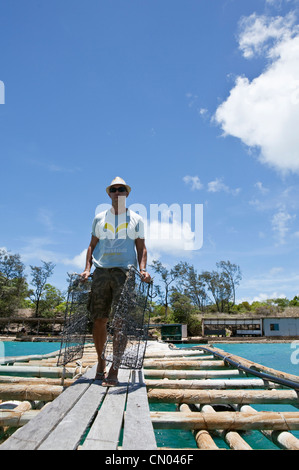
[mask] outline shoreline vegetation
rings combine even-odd
[[[236,291],[242,279],[241,268],[227,260],[216,263],[216,270],[197,272],[194,266],[186,262],[181,261],[171,268],[166,267],[159,260],[154,260],[150,266],[155,275],[154,295],[149,304],[150,322],[152,326],[150,332],[151,339],[160,339],[159,324],[180,324],[187,325],[188,342],[196,343],[198,338],[203,342],[231,342],[236,340],[242,342],[248,340],[234,335],[233,329],[226,328],[225,336],[220,337],[210,336],[201,338],[208,333],[202,329],[202,321],[207,317],[215,319],[231,318],[250,319],[285,317],[299,318],[299,296],[295,295],[293,299],[281,298],[236,302]],[[12,254],[0,248],[0,337],[15,336],[17,341],[35,341],[39,339],[51,341],[60,341],[67,312],[67,292],[63,293],[47,282],[53,273],[55,266],[42,260],[40,266],[31,266],[31,282],[27,282],[24,265],[19,254]],[[251,341],[266,342],[270,339],[260,337],[249,337]],[[279,341],[290,341],[289,337],[278,337]],[[72,281],[68,273],[68,284]],[[277,338],[271,336],[271,343]],[[90,327],[87,334],[91,334]]]

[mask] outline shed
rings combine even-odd
[[[181,341],[185,338],[187,338],[187,325],[179,324],[162,324],[161,327],[161,337],[162,341]]]
[[[263,320],[263,328],[265,336],[299,336],[299,317],[264,317]]]

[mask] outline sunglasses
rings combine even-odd
[[[109,192],[112,193],[114,193],[118,191],[118,192],[122,193],[127,191],[125,187],[119,187],[117,188],[114,187],[110,188]]]

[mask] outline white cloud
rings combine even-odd
[[[222,178],[216,178],[215,180],[208,183],[208,192],[218,192],[222,191],[236,195],[240,192],[240,188],[232,189],[231,189],[226,185],[222,182]]]
[[[241,18],[240,24],[241,32],[239,36],[239,47],[245,57],[250,58],[257,54],[263,54],[268,52],[275,45],[280,41],[289,39],[292,35],[295,29],[294,24],[296,20],[294,13],[290,12],[286,17],[279,16],[274,18],[263,15],[259,16],[255,13],[254,13],[248,17]]]
[[[26,244],[21,248],[20,253],[23,262],[28,263],[38,263],[42,260],[46,262],[52,262],[56,265],[60,264],[68,266],[73,266],[83,270],[85,266],[86,255],[87,249],[83,250],[80,254],[75,256],[72,258],[67,258],[65,254],[54,250],[49,247],[56,246],[56,243],[48,237],[33,237],[26,239]]]
[[[263,186],[262,182],[258,182],[255,184],[255,188],[256,186],[262,194],[265,194],[269,192],[269,189]]]
[[[63,167],[59,164],[54,163],[50,161],[44,161],[39,158],[40,159],[38,159],[31,158],[27,160],[31,165],[44,169],[50,172],[59,173],[70,173],[70,174],[81,171],[81,168],[76,166],[74,167]]]
[[[199,190],[203,188],[203,186],[198,176],[194,176],[186,175],[187,176],[183,177],[183,181],[187,184],[190,184],[192,190]]]
[[[271,166],[282,172],[299,172],[299,135],[298,131],[299,113],[299,40],[298,27],[293,25],[294,18],[291,14],[283,18],[275,18],[251,17],[251,26],[243,22],[243,32],[240,36],[240,46],[247,57],[252,57],[254,53],[266,52],[270,61],[268,66],[263,73],[251,81],[247,78],[239,76],[227,99],[217,108],[214,119],[221,127],[225,136],[230,135],[239,139],[249,147],[260,151],[259,156],[261,162]],[[272,39],[271,46],[268,39]]]
[[[289,231],[289,222],[296,216],[292,216],[284,209],[286,208],[280,208],[273,216],[271,222],[273,231],[277,239],[279,245],[280,244],[284,244],[286,236]]]
[[[53,262],[55,263],[60,262],[61,258],[60,254],[48,248],[56,244],[48,237],[33,237],[25,239],[26,243],[20,251],[20,254],[23,262],[27,263],[28,262],[38,261],[42,260],[46,262]]]
[[[39,211],[38,216],[39,220],[45,227],[47,229],[51,231],[54,230],[53,217],[53,216],[52,212],[45,208],[40,208]]]
[[[250,303],[251,304],[254,302],[264,302],[268,300],[269,299],[286,298],[285,294],[276,292],[272,292],[268,294],[266,293],[259,293],[258,295],[251,297],[244,297],[240,299],[237,299],[236,303],[238,304],[246,301]]]
[[[217,178],[215,180],[208,183],[208,191],[211,192],[227,191],[230,189],[223,183],[222,183],[221,179]]]
[[[83,271],[83,270],[85,267],[86,259],[87,249],[85,249],[79,254],[70,259],[69,258],[65,258],[62,260],[63,264],[73,266],[78,268]]]
[[[274,267],[272,268],[271,268],[269,272],[270,276],[272,275],[274,276],[278,274],[283,272],[284,270],[284,268],[280,267]]]
[[[240,295],[238,302],[239,303],[246,300],[250,303],[254,301],[264,301],[268,299],[279,298],[292,298],[297,293],[298,289],[299,275],[297,271],[291,273],[289,270],[282,267],[273,267],[266,272],[254,275],[254,277],[246,277],[246,283],[243,287],[244,294]],[[245,294],[247,290],[248,294]]]

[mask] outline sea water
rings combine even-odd
[[[224,351],[272,368],[278,370],[291,374],[299,376],[299,341],[287,343],[228,343],[214,344],[215,347]],[[196,448],[196,444],[192,432],[188,431],[174,430],[155,430],[158,447],[185,447]],[[247,431],[240,434],[253,449],[279,449],[267,439],[258,431]],[[291,405],[253,405],[252,407],[258,411],[299,411]],[[168,404],[155,404],[151,403],[150,406],[151,411],[176,411],[176,405]],[[227,445],[221,438],[213,438],[220,449],[228,449]],[[197,345],[193,344],[175,344],[179,348],[189,348]],[[299,430],[291,432],[299,439]],[[201,346],[208,346],[204,344]]]
[[[60,342],[27,342],[19,341],[21,342],[15,341],[5,341],[0,343],[0,357],[23,356],[41,354],[41,355],[51,353],[60,350]]]

